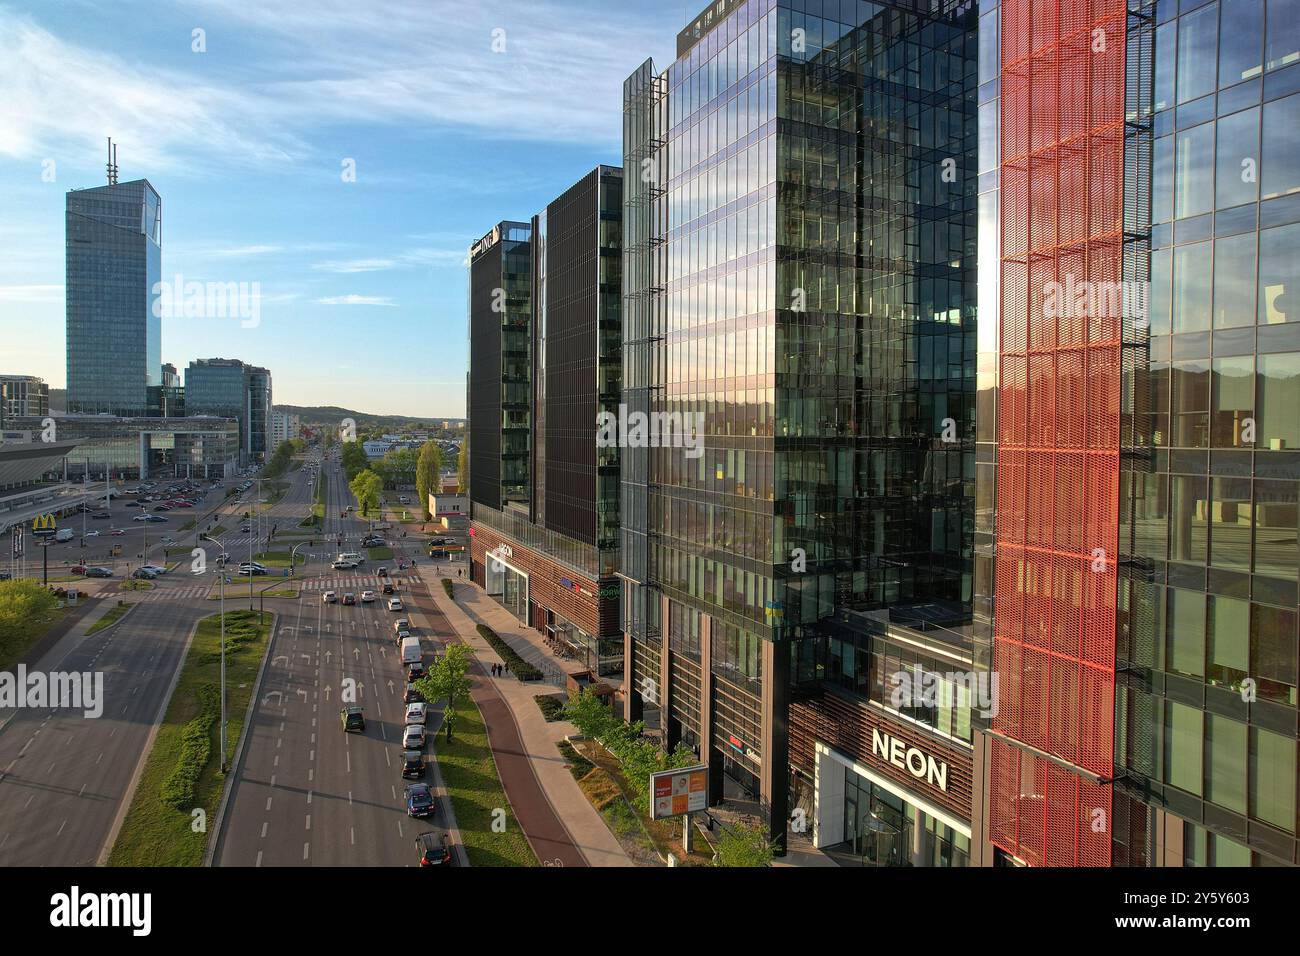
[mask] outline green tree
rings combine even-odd
[[[368,469],[356,475],[349,483],[349,488],[355,497],[361,510],[363,517],[367,517],[372,506],[377,507],[380,501],[383,485],[382,479],[374,472]]]
[[[342,445],[341,460],[345,474],[350,483],[359,474],[369,468],[369,462],[362,444],[358,442],[347,442]]]
[[[753,826],[745,824],[736,824],[723,827],[717,847],[717,865],[724,867],[763,867],[770,866],[775,857],[775,848],[766,825]]]
[[[416,489],[424,521],[429,521],[431,517],[428,505],[429,494],[441,492],[440,477],[442,462],[442,450],[435,441],[427,441],[419,450],[415,475]]]
[[[403,485],[415,484],[417,468],[418,453],[415,449],[407,448],[390,450],[378,464],[383,466],[381,475],[384,479],[386,487],[396,488]],[[379,470],[372,465],[372,470]]]
[[[463,644],[455,643],[447,646],[445,653],[434,661],[424,677],[414,682],[427,701],[445,700],[443,715],[447,741],[452,740],[454,722],[461,702],[468,697],[472,684],[467,672],[472,659],[469,648]]]
[[[42,625],[57,606],[57,600],[51,592],[34,581],[28,580],[0,581],[0,660],[5,660],[18,649],[19,643],[37,627]]]
[[[458,461],[458,489],[461,494],[466,494],[468,490],[468,471],[469,467],[468,450],[469,440],[468,431],[466,431],[463,437],[459,452]]]

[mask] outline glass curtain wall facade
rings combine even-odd
[[[43,417],[49,415],[49,385],[42,379],[35,376],[9,375],[0,375],[0,426],[16,417],[27,416]]]
[[[532,275],[531,225],[520,222],[502,222],[470,249],[469,330],[471,362],[469,371],[470,461],[469,493],[472,502],[496,510],[522,506],[526,514],[530,497],[530,454]]]
[[[1300,599],[1300,416],[1300,150],[1300,3],[1277,0],[1185,1],[1144,5],[1152,27],[1150,69],[1129,76],[1129,93],[1150,132],[1150,176],[1129,179],[1125,204],[1149,215],[1148,242],[1136,278],[1150,280],[1149,322],[1134,329],[1125,365],[1120,540],[1126,571],[1119,582],[1118,667],[1125,676],[1116,695],[1116,767],[1128,792],[1184,822],[1184,861],[1193,865],[1299,864],[1297,837],[1297,604]]]
[[[186,371],[183,400],[186,413],[196,415],[216,415],[234,418],[239,422],[241,449],[246,461],[264,461],[271,451],[269,420],[272,404],[271,374],[265,369],[248,365],[240,361],[216,358],[191,362]]]
[[[998,672],[1004,688],[999,720],[981,723],[989,815],[985,837],[1013,862],[1040,865],[1275,865],[1297,863],[1297,608],[1300,463],[1294,450],[1300,323],[1284,298],[1300,279],[1292,231],[1300,230],[1300,172],[1295,139],[1300,95],[1300,5],[1292,0],[1231,0],[1104,4],[1089,11],[1055,0],[1005,0],[986,6],[981,25],[981,306],[1001,309],[1001,324],[981,329],[976,602],[977,662]],[[1073,308],[1051,310],[1051,284],[1074,283],[1080,297]]]
[[[659,710],[668,746],[698,731],[711,767],[725,762],[738,783],[756,790],[781,838],[788,800],[786,709],[796,644],[820,639],[816,625],[841,605],[867,608],[930,599],[970,600],[974,490],[974,18],[968,7],[925,16],[910,4],[752,0],[713,6],[679,37],[678,60],[658,77],[649,63],[625,83],[625,163],[643,175],[628,186],[624,390],[629,405],[701,423],[703,454],[662,446],[624,456],[625,577],[646,587],[628,589],[630,686],[652,688],[655,699],[632,704]],[[699,634],[699,659],[673,648]]]
[[[66,199],[66,328],[67,406],[68,413],[146,415],[149,411],[149,387],[161,385],[161,311],[155,308],[161,276],[161,200],[147,179],[68,192]]]

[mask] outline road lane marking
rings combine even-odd
[[[264,822],[262,828],[261,834],[261,838],[265,839],[268,832],[269,822]]]

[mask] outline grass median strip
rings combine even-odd
[[[511,809],[499,777],[483,720],[477,707],[468,701],[458,705],[452,740],[449,744],[444,735],[431,738],[431,745],[445,781],[469,861],[472,866],[537,866],[538,862]],[[504,832],[494,832],[494,822],[504,819]]]
[[[220,614],[203,618],[198,627],[121,830],[108,860],[111,866],[201,866],[225,780],[219,771],[218,725],[220,674]],[[267,646],[267,637],[274,615],[240,610],[226,613],[226,642],[228,741],[231,752],[240,735],[256,675]]]
[[[134,602],[119,602],[114,606],[88,629],[86,635],[88,637],[117,623],[135,604]]]

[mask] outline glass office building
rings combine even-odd
[[[186,371],[184,390],[173,400],[181,400],[187,414],[221,416],[237,419],[240,427],[240,450],[245,463],[265,461],[273,451],[270,423],[272,404],[272,387],[270,371],[238,361],[217,358],[191,362]]]
[[[239,426],[236,420],[212,417],[157,418],[153,417],[124,418],[102,415],[67,415],[56,419],[59,440],[79,443],[66,459],[66,480],[79,481],[88,476],[90,481],[128,481],[162,477],[173,478],[221,478],[233,474],[239,462]],[[25,430],[27,441],[39,441],[42,425],[40,418],[19,418],[8,427]]]
[[[623,562],[630,716],[658,727],[667,746],[685,743],[710,766],[712,798],[734,785],[757,800],[781,840],[801,767],[792,779],[790,698],[825,694],[827,623],[834,614],[943,601],[945,622],[960,623],[972,593],[970,534],[974,508],[975,230],[975,15],[970,4],[877,3],[836,0],[729,0],[712,5],[678,36],[678,60],[662,74],[649,62],[626,80],[624,94],[625,168],[641,173],[626,191],[624,387],[628,408],[700,423],[704,448],[624,449]]]
[[[981,724],[975,743],[987,808],[972,849],[981,862],[1041,865],[1297,865],[1297,695],[1300,466],[1300,309],[1294,305],[1300,282],[1300,5],[1293,0],[1223,0],[1094,5],[1086,14],[1056,0],[1006,0],[986,5],[981,24],[981,314],[1001,316],[981,328],[976,617],[977,660],[1002,677],[999,717]]]
[[[36,376],[0,374],[0,426],[17,417],[28,416],[43,417],[49,415],[49,386],[44,380]]]
[[[530,467],[532,274],[531,225],[523,222],[502,222],[469,249],[469,341],[470,357],[467,404],[470,419],[469,494],[472,503],[503,512],[514,503],[527,512]]]
[[[504,223],[471,250],[470,342],[472,577],[516,616],[599,675],[621,673],[623,648],[618,596],[619,447],[601,447],[592,433],[600,413],[617,414],[621,392],[623,170],[601,165],[590,171],[533,217],[526,230]],[[526,456],[516,454],[522,434]]]
[[[72,413],[127,415],[146,415],[149,411],[149,388],[161,385],[161,312],[155,307],[161,273],[161,200],[147,179],[71,191],[66,196],[66,328],[67,410]]]

